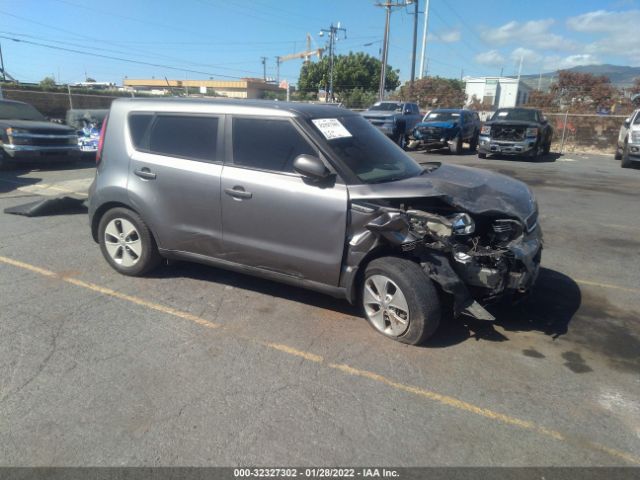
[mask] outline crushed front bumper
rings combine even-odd
[[[536,145],[536,140],[535,138],[518,141],[494,140],[486,136],[479,136],[478,152],[486,154],[524,155],[530,154]]]

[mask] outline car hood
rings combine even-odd
[[[492,126],[498,126],[500,125],[511,126],[539,127],[541,125],[534,121],[507,120],[496,120],[492,121],[485,122],[485,125]]]
[[[454,122],[446,121],[448,122],[440,121],[433,121],[429,122],[421,122],[416,125],[416,128],[425,127],[431,127],[450,128],[454,128]]]
[[[365,117],[374,117],[383,118],[392,117],[398,113],[400,112],[386,111],[363,111],[365,112],[361,112],[361,115]]]
[[[8,119],[2,119],[0,122],[0,128],[6,128],[13,127],[11,128],[32,129],[58,131],[61,133],[75,133],[75,130],[68,126],[46,121],[17,120]]]
[[[420,176],[393,182],[349,186],[350,200],[430,198],[438,198],[450,205],[473,214],[489,214],[506,215],[520,220],[525,223],[527,218],[536,210],[534,195],[526,184],[508,176],[476,168],[443,164],[433,170]]]

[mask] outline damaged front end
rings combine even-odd
[[[351,206],[351,234],[348,245],[345,274],[355,274],[358,265],[367,257],[382,251],[412,258],[421,264],[426,274],[447,293],[452,295],[454,300],[454,315],[465,313],[482,320],[494,320],[493,316],[484,309],[484,305],[508,295],[526,294],[536,281],[541,258],[542,234],[537,222],[537,206],[524,220],[495,211],[481,212],[466,211],[439,198],[428,198],[412,199],[373,199],[354,201]]]

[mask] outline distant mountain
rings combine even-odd
[[[588,73],[596,75],[606,75],[616,87],[627,87],[632,85],[635,79],[640,77],[640,67],[619,66],[607,64],[597,65],[577,66],[566,70],[579,73]],[[542,90],[547,90],[553,81],[558,75],[558,71],[552,72],[542,73],[542,76],[534,74],[532,75],[522,75],[521,79],[532,88],[537,89],[539,84]]]

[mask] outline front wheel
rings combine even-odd
[[[461,153],[463,144],[462,139],[460,136],[458,136],[452,140],[449,144],[450,152],[453,154],[457,154]]]
[[[127,208],[113,208],[105,213],[100,220],[98,230],[100,247],[103,255],[112,268],[122,274],[132,276],[139,276],[149,272],[160,264],[161,258],[154,239],[149,229],[139,215]]]
[[[624,168],[630,168],[632,167],[632,163],[629,157],[629,149],[628,144],[626,141],[625,144],[621,159],[621,167]]]
[[[396,142],[399,147],[404,150],[408,149],[407,148],[407,137],[404,133],[399,133],[396,137]]]
[[[470,142],[470,150],[474,153],[477,149],[479,137],[479,135],[476,131],[473,136]]]
[[[478,154],[478,158],[481,159],[485,159],[487,158],[487,154],[485,153],[479,152]]]
[[[373,260],[366,268],[362,288],[361,301],[366,317],[371,325],[379,332],[400,342],[413,345],[421,344],[435,333],[441,319],[440,299],[431,279],[426,275],[420,265],[410,260],[398,257],[384,257]]]

